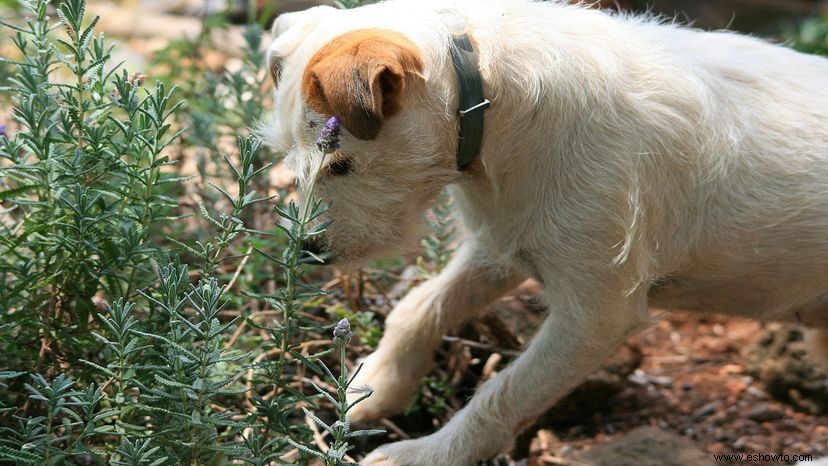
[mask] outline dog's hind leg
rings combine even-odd
[[[385,445],[377,449],[360,463],[364,466],[467,466],[480,460],[494,456],[510,447],[516,435],[599,366],[604,359],[632,332],[639,329],[648,322],[645,293],[639,292],[625,298],[619,293],[613,298],[588,298],[582,305],[564,304],[552,304],[549,316],[525,352],[511,365],[492,379],[485,383],[465,408],[458,412],[441,430],[429,436]]]
[[[355,421],[377,419],[403,410],[417,388],[419,381],[432,368],[434,352],[439,345],[445,332],[471,317],[520,282],[524,276],[514,271],[506,269],[490,261],[472,238],[463,244],[449,264],[437,277],[430,279],[408,293],[391,312],[385,321],[385,331],[376,351],[368,357],[354,382],[354,386],[367,385],[374,390],[373,395],[352,408],[349,413]],[[357,398],[360,392],[348,396]]]

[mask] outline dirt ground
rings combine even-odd
[[[790,404],[776,400],[769,394],[764,383],[749,373],[745,354],[763,334],[761,324],[744,319],[702,316],[676,313],[668,315],[656,325],[630,340],[628,344],[640,349],[642,355],[641,366],[631,374],[620,391],[606,399],[576,425],[549,424],[549,428],[561,440],[559,445],[551,444],[550,450],[554,456],[563,456],[567,447],[576,449],[617,437],[639,426],[650,425],[689,439],[710,456],[723,453],[809,455],[817,458],[828,455],[828,416],[798,411]],[[785,464],[782,462],[746,462],[738,464]],[[529,464],[544,464],[541,460]]]
[[[801,373],[789,374],[786,387],[769,377],[770,386],[761,378],[764,365],[785,366],[785,356],[767,354],[768,340],[780,330],[778,324],[761,324],[752,320],[653,310],[661,320],[629,340],[599,371],[540,419],[518,439],[514,450],[498,464],[536,465],[622,465],[617,446],[602,449],[598,446],[617,440],[633,459],[630,464],[649,465],[645,458],[664,453],[664,459],[651,464],[746,464],[765,465],[790,464],[794,461],[714,461],[716,454],[811,455],[814,459],[828,456],[828,411],[818,404],[828,401],[828,378],[802,357],[801,342],[786,342],[783,346],[793,353]],[[481,382],[503,368],[529,339],[546,312],[537,299],[538,285],[528,282],[513,296],[498,302],[488,316],[463,328],[456,336],[446,338],[432,379],[447,381],[453,388],[447,393],[440,384],[425,384],[418,402],[422,408],[417,413],[398,415],[382,422],[390,435],[359,446],[364,452],[383,442],[430,433],[460,407]],[[822,390],[809,391],[815,380]],[[646,455],[634,450],[646,445]],[[678,456],[678,450],[690,456]],[[374,308],[381,315],[385,310]]]

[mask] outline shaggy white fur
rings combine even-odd
[[[483,387],[447,425],[428,437],[385,445],[361,462],[365,466],[465,466],[508,448],[516,434],[592,371],[628,335],[650,322],[647,306],[723,313],[828,326],[828,60],[730,32],[704,32],[648,18],[608,14],[581,6],[523,0],[394,0],[349,11],[320,7],[278,18],[269,54],[278,82],[275,93],[277,111],[261,132],[276,149],[285,150],[303,185],[316,176],[319,195],[332,202],[326,246],[345,264],[397,250],[419,238],[423,213],[442,188],[451,185],[470,236],[446,270],[405,297],[389,316],[379,349],[367,359],[359,381],[376,389],[373,396],[353,409],[354,418],[372,419],[404,408],[420,377],[430,369],[434,350],[446,330],[473,315],[528,275],[543,283],[550,314],[523,355]],[[399,114],[385,119],[375,140],[359,140],[345,130],[340,145],[353,166],[347,176],[313,172],[324,156],[313,145],[318,129],[328,117],[310,110],[301,93],[303,75],[311,57],[331,40],[355,29],[378,28],[400,32],[415,44],[424,64],[423,76],[408,77]],[[451,33],[468,32],[477,48],[486,97],[490,99],[480,160],[466,173],[455,170],[457,86],[448,48]],[[828,341],[825,331],[813,341]]]

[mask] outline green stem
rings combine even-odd
[[[159,168],[155,166],[160,150],[158,150],[158,128],[156,128],[156,132],[151,150],[149,168],[143,198],[143,206],[140,224],[142,235],[147,235],[145,231],[148,226],[149,219],[150,203]],[[124,298],[129,300],[138,268],[137,265],[131,269],[127,285],[127,289]]]
[[[83,129],[85,117],[84,98],[83,100],[84,90],[83,74],[81,71],[83,67],[83,54],[80,48],[76,54],[76,70],[78,71],[77,76],[77,102],[79,111],[78,118],[78,131],[77,142],[76,140],[78,151],[80,152],[84,149],[83,138]],[[80,43],[76,45],[80,47]]]
[[[324,157],[320,161],[319,165],[314,173],[313,179],[306,192],[306,202],[302,209],[302,213],[299,218],[298,227],[298,233],[295,240],[289,245],[290,257],[287,267],[286,274],[286,290],[283,314],[283,330],[281,338],[280,350],[278,365],[279,370],[278,375],[278,380],[281,381],[283,377],[287,354],[290,342],[291,327],[295,297],[295,289],[296,273],[298,266],[298,262],[301,252],[301,241],[305,236],[305,228],[310,212],[310,207],[314,201],[313,196],[315,189],[316,180],[321,169]]]
[[[247,23],[252,24],[256,22],[256,8],[257,0],[247,0]]]
[[[45,440],[44,445],[45,449],[45,453],[44,458],[46,464],[50,464],[51,455],[50,442],[52,435],[54,416],[54,403],[49,407],[49,411],[47,415],[47,420]]]

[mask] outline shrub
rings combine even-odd
[[[305,337],[329,332],[329,326],[308,315],[307,303],[323,294],[304,277],[307,267],[320,259],[301,249],[302,241],[325,230],[317,220],[327,206],[314,198],[304,209],[292,203],[276,206],[287,227],[261,207],[274,202],[263,179],[272,157],[246,129],[262,112],[260,29],[249,27],[246,34],[248,52],[243,71],[214,81],[211,97],[186,108],[176,89],[161,82],[145,88],[143,75],[109,66],[112,48],[94,29],[98,19],[85,20],[85,0],[65,0],[56,7],[59,23],[50,22],[48,0],[36,0],[23,24],[2,24],[12,32],[19,59],[3,61],[15,70],[7,90],[14,97],[14,125],[0,139],[0,350],[5,356],[0,364],[0,461],[28,464],[216,464],[229,462],[306,464],[314,456],[330,465],[347,464],[348,440],[374,431],[350,432],[344,395],[348,387],[344,337],[312,354],[300,345]],[[178,202],[194,179],[178,172],[176,155],[188,148],[206,148],[223,169],[202,176],[215,189],[210,202],[200,202],[197,218]],[[300,421],[300,407],[332,437],[329,449],[313,443],[313,431]],[[305,373],[330,378],[337,395],[306,390]],[[338,419],[330,425],[312,413],[322,403],[334,407]],[[219,157],[219,137],[236,137],[238,151]],[[260,274],[281,273],[265,287],[248,264],[262,265]],[[336,378],[322,360],[337,352],[341,374]],[[268,308],[277,312],[229,312],[230,305],[237,309]],[[186,140],[185,121],[196,128]],[[181,224],[196,224],[200,236]],[[264,337],[242,333],[248,327]]]
[[[789,34],[793,47],[798,50],[805,52],[823,55],[828,55],[828,14],[825,14],[821,17],[815,17],[804,21],[796,27],[794,31]]]

